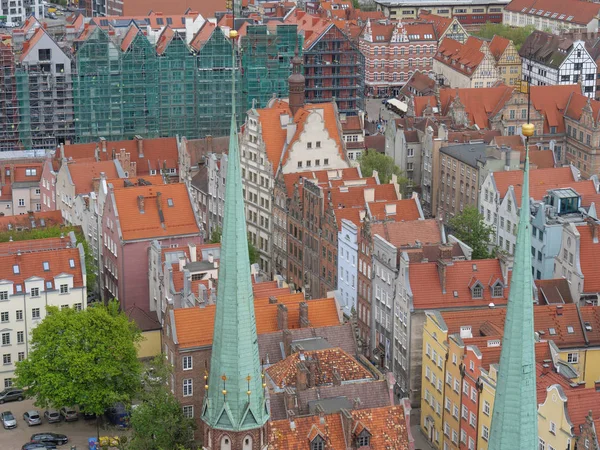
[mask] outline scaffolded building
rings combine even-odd
[[[18,149],[20,147],[18,133],[19,118],[16,87],[15,69],[15,65],[11,47],[0,42],[0,151],[6,151]]]
[[[279,24],[274,27],[263,25],[248,26],[246,35],[242,37],[242,64],[243,70],[242,93],[245,98],[245,108],[249,109],[253,107],[260,108],[266,107],[268,102],[274,95],[280,98],[286,98],[289,92],[287,80],[291,73],[291,60],[297,51],[301,57],[302,51],[302,36],[298,35],[296,24]]]

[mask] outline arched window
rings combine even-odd
[[[227,436],[226,435],[222,437],[221,440],[220,450],[232,450],[231,439]]]
[[[243,445],[243,450],[252,450],[253,447],[252,446],[253,441],[251,436],[249,435],[248,435],[244,438]]]

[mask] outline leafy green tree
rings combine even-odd
[[[483,259],[491,257],[489,249],[491,245],[491,239],[494,229],[493,227],[485,224],[483,215],[479,213],[478,209],[474,206],[466,206],[461,214],[457,215],[450,220],[448,225],[452,234],[473,249],[472,259]]]
[[[126,448],[130,450],[151,450],[190,449],[193,441],[193,431],[195,427],[194,421],[185,417],[181,406],[166,384],[172,368],[166,361],[163,355],[159,355],[152,362],[143,379],[145,388],[141,394],[141,404],[134,408],[131,414],[130,423],[132,430],[132,436]]]
[[[248,246],[249,258],[250,264],[254,264],[258,262],[259,260],[259,251],[253,244],[249,237],[248,239]]]
[[[35,398],[35,404],[42,408],[78,405],[88,412],[100,416],[109,407],[118,402],[129,403],[134,395],[139,392],[141,369],[141,364],[137,358],[136,345],[141,339],[140,331],[119,308],[117,302],[113,300],[107,305],[93,305],[82,311],[67,308],[60,310],[56,307],[48,307],[46,316],[32,332],[31,347],[28,358],[16,364],[16,385],[26,389],[27,396]]]
[[[406,186],[408,180],[404,177],[402,171],[394,162],[393,158],[387,155],[380,153],[373,149],[370,149],[365,152],[363,152],[358,160],[361,170],[362,175],[366,177],[372,176],[374,170],[376,170],[378,174],[380,182],[383,184],[389,183],[395,174],[398,178],[398,183],[402,186]]]
[[[220,243],[221,241],[222,234],[222,230],[220,227],[216,227],[213,231],[210,237],[209,243],[213,244]]]
[[[516,48],[520,50],[527,37],[535,31],[535,27],[532,25],[528,25],[524,27],[516,27],[514,28],[507,25],[496,23],[490,23],[488,22],[480,27],[479,31],[473,34],[479,37],[490,39],[492,39],[496,34],[512,41]]]

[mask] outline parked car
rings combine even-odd
[[[60,414],[62,417],[66,422],[73,421],[77,421],[78,419],[78,414],[76,410],[72,407],[62,407],[60,410]]]
[[[27,443],[22,446],[22,450],[55,450],[57,446],[50,444],[46,444],[34,442],[30,442],[28,443]]]
[[[41,425],[42,421],[41,417],[38,411],[34,410],[29,410],[31,411],[28,411],[23,414],[23,418],[27,423],[30,426]]]
[[[61,420],[61,416],[58,410],[52,409],[44,411],[44,417],[48,423],[53,423],[62,421]]]
[[[112,407],[107,409],[105,414],[108,420],[111,424],[116,426],[125,428],[129,426],[129,419],[130,415],[129,412],[123,403],[117,403]]]
[[[17,423],[16,419],[13,414],[9,411],[5,411],[1,413],[0,414],[0,419],[4,428],[7,429],[17,428]]]
[[[21,389],[12,388],[8,388],[0,392],[0,404],[10,401],[22,401],[24,397],[24,391]]]
[[[30,439],[32,443],[33,442],[45,444],[58,445],[65,445],[68,441],[67,435],[50,432],[45,432],[43,433],[37,433],[32,435]]]

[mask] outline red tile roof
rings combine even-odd
[[[535,280],[535,284],[538,290],[538,300],[540,305],[564,304],[573,303],[573,299],[570,291],[568,279],[563,278],[558,279]]]
[[[555,19],[567,22],[568,17],[573,17],[568,23],[586,25],[600,14],[600,5],[584,1],[574,0],[566,2],[561,0],[514,0],[505,6],[505,10],[514,12],[520,14],[535,15],[531,10],[535,10],[559,14],[560,16]]]
[[[495,259],[486,259],[474,261],[453,261],[446,264],[446,282],[445,293],[442,289],[441,279],[437,262],[430,262],[410,265],[409,271],[410,285],[412,292],[414,309],[432,309],[474,307],[486,307],[491,303],[498,305],[506,305],[508,296],[508,284],[503,289],[503,296],[499,298],[492,297],[493,287],[498,281],[504,285],[504,279],[499,260]],[[479,299],[473,298],[471,289],[478,282],[482,285],[483,297]]]
[[[129,48],[129,47],[134,40],[141,32],[139,28],[135,25],[131,25],[128,30],[123,39],[121,43],[121,51],[126,52]]]
[[[348,208],[361,207],[366,205],[365,194],[372,190],[374,199],[376,201],[391,201],[399,199],[395,187],[391,184],[383,184],[385,185],[347,186],[330,188],[328,190],[333,208],[339,208],[343,207]]]
[[[14,176],[14,182],[39,182],[41,179],[43,167],[43,163],[31,162],[32,163],[18,164],[5,164],[4,167],[6,169],[12,169]],[[35,175],[28,175],[27,169],[35,169]],[[7,176],[4,182],[9,182],[10,178]]]
[[[9,225],[11,230],[15,230],[19,227],[24,228],[33,228],[32,222],[34,222],[36,228],[54,227],[55,226],[65,224],[60,210],[54,210],[56,211],[40,212],[34,212],[27,214],[12,216],[4,216],[0,217],[0,232],[4,232],[9,230]],[[44,224],[42,227],[42,220]]]
[[[470,77],[474,74],[479,65],[483,60],[485,55],[482,51],[472,46],[468,46],[450,38],[445,38],[440,44],[435,59],[441,63],[450,67],[454,70]]]
[[[585,96],[579,91],[574,91],[571,96],[566,110],[565,115],[577,121],[579,121],[581,117],[583,110],[588,104],[591,109],[594,120],[598,120],[600,113],[600,101],[595,100]]]
[[[206,21],[190,42],[190,47],[197,51],[199,51],[210,38],[213,33],[217,27],[213,22]]]
[[[433,14],[427,10],[420,10],[418,18],[432,23],[435,29],[435,34],[438,39],[441,37],[451,24],[453,21],[453,19]]]
[[[101,178],[101,172],[105,174],[107,178],[118,178],[119,175],[114,161],[88,162],[83,162],[76,161],[68,163],[67,168],[75,187],[75,195],[86,194],[96,191],[94,184],[96,182]]]
[[[353,208],[338,208],[333,211],[335,216],[338,228],[338,231],[340,231],[342,227],[342,219],[348,220],[358,227],[363,222],[366,212],[363,208],[359,207],[355,207]]]
[[[172,236],[191,235],[199,234],[199,230],[185,184],[179,183],[156,186],[136,186],[125,189],[113,190],[113,194],[120,227],[121,236],[124,241]],[[140,211],[138,204],[140,195],[144,200],[144,213]]]
[[[535,86],[531,85],[531,101],[534,108],[544,115],[544,134],[550,133],[550,127],[555,127],[557,133],[565,133],[564,114],[572,94],[581,91],[579,85],[564,85],[542,86]]]
[[[326,449],[342,450],[351,447],[351,443],[346,443],[340,413],[327,415],[322,418],[318,415],[295,418],[291,428],[289,420],[279,420],[271,422],[270,446],[275,450],[302,450],[308,448],[310,441],[319,435],[324,439]],[[409,450],[408,431],[402,406],[385,406],[387,407],[354,410],[350,411],[352,417],[351,436],[365,429],[370,433],[370,449],[377,449]]]
[[[271,163],[275,171],[279,166],[287,135],[286,129],[281,127],[281,115],[290,115],[291,111],[287,102],[277,100],[272,104],[270,108],[265,108],[257,110],[261,127],[261,133],[268,159]]]
[[[156,51],[158,55],[162,55],[172,40],[174,35],[175,35],[175,31],[170,27],[166,26],[161,33],[157,41],[156,46]]]
[[[298,364],[308,360],[312,360],[316,362],[318,369],[316,372],[315,386],[320,386],[333,383],[334,379],[334,371],[340,375],[342,381],[353,381],[373,379],[371,373],[364,367],[352,356],[339,348],[328,348],[314,351],[300,351],[291,355],[284,359],[270,366],[266,371],[269,376],[278,388],[284,388],[290,386],[296,386],[298,368]]]
[[[319,185],[327,186],[331,186],[333,181],[337,180],[346,181],[354,181],[363,179],[360,175],[358,168],[344,168],[346,169],[324,170],[320,170],[300,172],[286,174],[283,176],[288,196],[292,197],[294,190],[294,185],[298,183],[301,178],[313,181],[314,183],[315,179]]]
[[[34,276],[44,279],[44,285],[41,291],[45,290],[48,282],[52,283],[52,290],[60,288],[54,285],[54,278],[62,274],[73,274],[73,286],[78,288],[83,287],[83,278],[80,255],[78,247],[72,247],[69,237],[64,238],[50,238],[0,243],[0,279],[9,280],[16,284],[21,284],[24,290],[24,281]],[[14,265],[19,265],[19,274],[14,274]],[[44,262],[48,263],[49,271],[44,270]],[[74,268],[70,267],[73,260]]]
[[[596,346],[600,345],[600,309],[596,306],[581,306],[580,309],[581,316],[584,323],[584,328],[586,323],[589,324],[589,328],[585,328],[585,333],[588,339],[591,346]]]
[[[577,436],[580,432],[580,427],[586,423],[587,416],[591,413],[592,417],[597,420],[600,419],[600,392],[592,388],[587,389],[570,389],[567,393],[567,400],[566,404],[569,418],[574,427],[574,431]]]
[[[128,0],[123,2],[122,7],[123,7],[122,14],[125,16],[143,16],[148,15],[150,11],[159,12],[168,15],[180,15],[188,9],[199,12],[204,18],[215,17],[215,12],[226,11],[226,0],[170,0],[166,2],[163,0]]]
[[[211,345],[214,331],[215,305],[210,305],[203,308],[184,308],[174,310],[174,314],[178,340],[180,348],[186,348]],[[278,331],[277,322],[277,315],[278,303],[284,303],[288,308],[288,325],[290,329],[300,328],[299,315],[299,307],[300,301],[294,298],[290,300],[280,296],[277,303],[273,304],[268,303],[260,305],[255,304],[255,313],[258,334],[272,333]],[[326,298],[307,301],[310,326],[314,328],[339,325],[340,321],[334,298]]]
[[[511,42],[510,40],[498,35],[495,35],[489,45],[489,49],[497,62],[498,62]]]
[[[389,220],[398,222],[403,221],[412,221],[420,219],[423,219],[418,204],[418,198],[413,198],[409,199],[380,202],[369,202],[367,205],[369,209],[371,218],[373,221]]]
[[[600,225],[584,225],[576,227],[580,237],[580,259],[579,263],[584,276],[583,292],[600,292],[600,244],[597,236],[594,242],[592,227],[598,228]],[[598,234],[598,230],[595,232]]]
[[[25,60],[30,51],[40,40],[46,33],[43,27],[38,27],[35,31],[31,38],[23,43],[23,47],[22,52],[19,58],[21,62]]]
[[[306,49],[310,48],[319,38],[323,34],[331,27],[336,25],[329,19],[323,19],[319,17],[311,15],[298,9],[295,9],[293,14],[291,14],[286,18],[285,23],[297,24],[298,32],[304,31],[304,39],[303,48]]]
[[[417,241],[423,244],[436,244],[442,242],[442,232],[439,221],[435,219],[429,219],[425,220],[413,220],[397,222],[390,222],[376,223],[371,226],[371,232],[372,236],[379,235],[395,247],[400,248],[410,246],[414,246]]]

